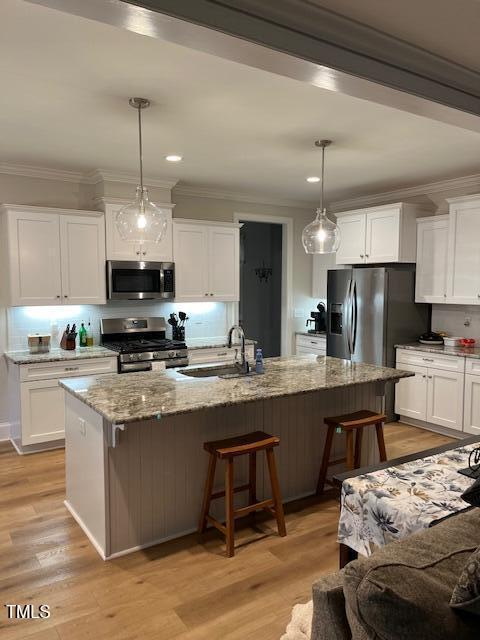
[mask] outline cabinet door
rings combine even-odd
[[[366,214],[366,244],[365,257],[367,263],[399,262],[400,232],[400,225],[401,213],[399,209],[393,209],[377,210]]]
[[[336,264],[359,264],[365,262],[365,243],[366,213],[359,213],[357,214],[351,214],[337,218],[337,222],[340,232],[340,243],[339,248],[336,253]]]
[[[464,409],[464,432],[480,436],[480,376],[467,374],[465,378]]]
[[[427,413],[427,369],[423,367],[414,366],[402,364],[397,364],[397,368],[414,373],[416,374],[412,377],[400,379],[395,386],[395,413],[403,416],[425,421]]]
[[[175,300],[180,301],[195,301],[206,300],[209,296],[209,269],[208,236],[209,229],[208,225],[182,223],[174,225],[173,240],[176,286]]]
[[[459,373],[432,369],[428,369],[427,402],[427,422],[447,427],[451,429],[463,431],[463,423],[464,373]]]
[[[62,295],[64,304],[106,304],[105,280],[105,239],[104,220],[103,216],[61,215],[60,220],[62,278]]]
[[[21,383],[21,419],[22,445],[38,444],[64,438],[65,420],[65,406],[64,389],[58,385],[58,379]]]
[[[480,254],[478,242],[480,235],[480,198],[477,203],[470,202],[451,209],[449,221],[449,245],[447,261],[447,302],[453,304],[480,304]]]
[[[173,262],[172,212],[170,209],[162,208],[167,219],[167,228],[164,236],[159,243],[148,243],[138,248],[141,254],[141,258],[153,262]]]
[[[415,302],[432,303],[444,303],[446,296],[446,275],[448,244],[448,218],[443,217],[439,220],[435,220],[435,215],[432,220],[418,222],[417,230],[417,256]]]
[[[209,268],[208,289],[209,297],[215,300],[226,301],[239,301],[239,228],[217,227],[213,226],[209,228],[209,242],[208,246],[209,262]]]
[[[42,213],[23,213],[16,211],[8,213],[8,244],[10,279],[10,302],[11,306],[60,304],[61,300],[60,241],[59,230],[59,218],[58,214]]]

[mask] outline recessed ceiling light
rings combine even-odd
[[[306,178],[306,181],[310,183],[316,183],[320,182],[320,177],[316,176],[311,176]]]
[[[171,162],[179,162],[182,160],[182,156],[173,154],[172,155],[168,155],[164,158],[168,161]]]

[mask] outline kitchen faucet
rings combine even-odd
[[[239,325],[233,325],[230,329],[228,333],[228,347],[231,348],[232,346],[232,335],[236,330],[241,340],[241,368],[244,373],[248,373],[250,369],[249,363],[246,358],[245,347],[245,336],[243,328]]]

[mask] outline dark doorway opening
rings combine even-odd
[[[265,357],[281,356],[282,278],[282,224],[255,222],[243,222],[240,232],[240,292],[239,319],[247,337],[256,340]]]

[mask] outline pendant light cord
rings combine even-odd
[[[142,138],[141,117],[141,113],[142,109],[140,105],[136,108],[138,108],[138,118],[139,140],[139,156],[140,178],[140,183],[142,199],[143,199],[143,155]]]
[[[322,161],[321,182],[321,189],[320,208],[322,214],[324,210],[324,177],[325,155],[325,145],[323,145],[322,148]]]

